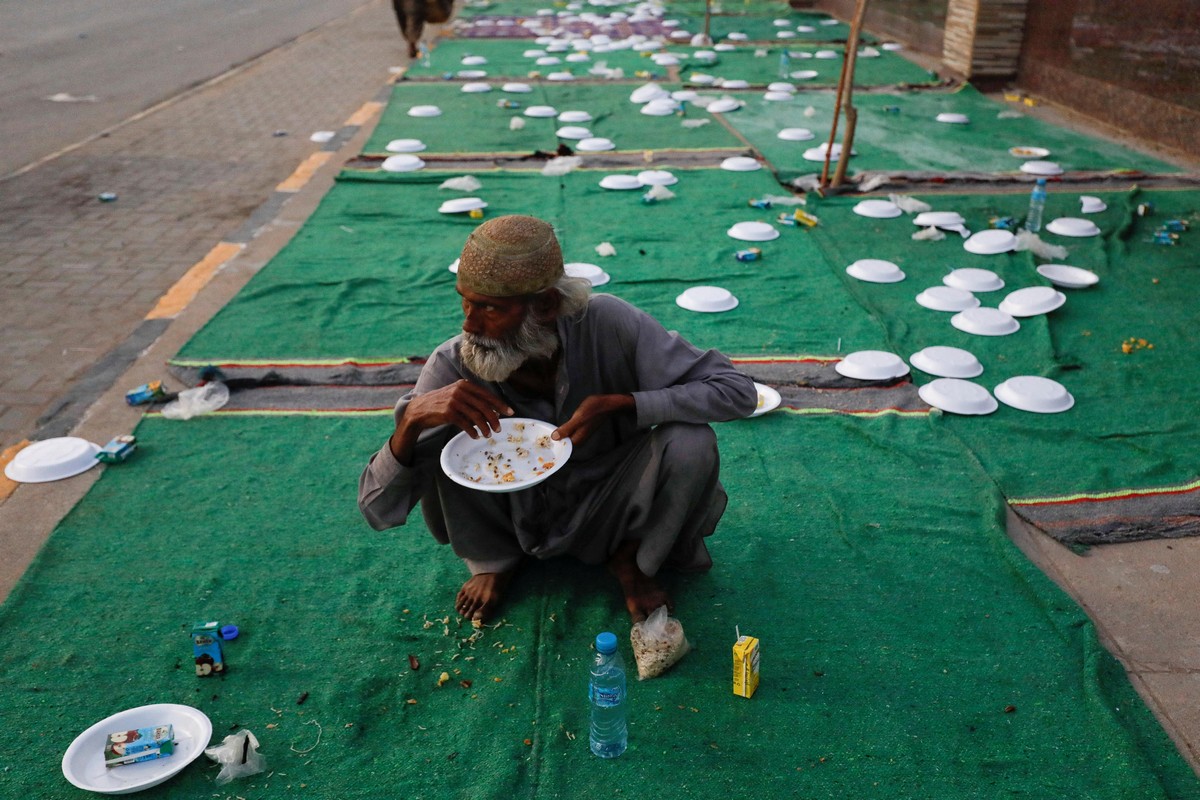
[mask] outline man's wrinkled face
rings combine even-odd
[[[538,322],[530,310],[529,296],[496,297],[474,293],[462,287],[458,287],[464,315],[462,342],[460,352],[464,365],[485,380],[495,382],[504,381],[526,361],[536,358],[547,358],[555,352],[558,344],[555,329]]]

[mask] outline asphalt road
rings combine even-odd
[[[370,2],[366,0],[83,0],[10,0],[0,3],[0,142],[0,178],[100,133],[154,106]]]

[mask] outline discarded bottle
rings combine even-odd
[[[595,641],[596,654],[591,667],[589,688],[590,712],[590,748],[593,753],[603,758],[615,758],[625,751],[627,743],[626,696],[626,677],[623,659],[617,648],[617,638],[611,631],[598,634]]]
[[[1041,229],[1047,196],[1045,178],[1038,178],[1034,188],[1031,193],[1029,209],[1025,222],[1025,229],[1031,233],[1036,233]]]
[[[788,50],[785,48],[780,52],[779,67],[779,77],[786,79],[790,77],[790,55]]]

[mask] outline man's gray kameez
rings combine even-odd
[[[752,382],[717,351],[701,351],[641,311],[613,296],[594,294],[584,315],[557,320],[561,349],[553,402],[523,396],[506,383],[483,382],[461,363],[458,336],[439,346],[425,365],[414,389],[399,400],[394,413],[398,422],[411,398],[466,378],[506,399],[517,415],[563,425],[590,395],[630,393],[635,397],[636,414],[617,414],[598,426],[558,472],[537,486],[513,493],[489,493],[460,486],[443,475],[438,462],[441,449],[459,430],[447,425],[422,432],[410,468],[398,464],[387,443],[373,456],[360,479],[359,506],[368,523],[378,531],[403,524],[419,499],[429,529],[438,541],[451,544],[473,574],[510,570],[527,554],[541,559],[568,553],[587,563],[604,563],[623,540],[639,539],[638,567],[652,577],[663,564],[691,571],[712,565],[702,539],[714,531],[728,499],[718,480],[716,437],[706,423],[742,418],[755,409],[757,393]]]

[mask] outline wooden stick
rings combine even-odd
[[[844,71],[848,78],[844,87],[845,100],[844,104],[847,121],[847,128],[835,174],[831,185],[835,187],[840,186],[844,180],[847,164],[851,156],[857,118],[857,112],[852,103],[853,81],[861,30],[869,0],[858,0],[854,18],[853,18],[844,56]]]
[[[822,188],[829,186],[829,169],[833,147],[835,142],[844,99],[849,96],[853,83],[853,73],[858,40],[860,34],[862,22],[865,17],[868,0],[856,0],[856,9],[851,25],[851,32],[846,44],[843,56],[843,64],[838,84],[833,118],[829,140],[826,145],[826,150],[820,182]],[[849,153],[844,153],[839,162],[849,158]]]

